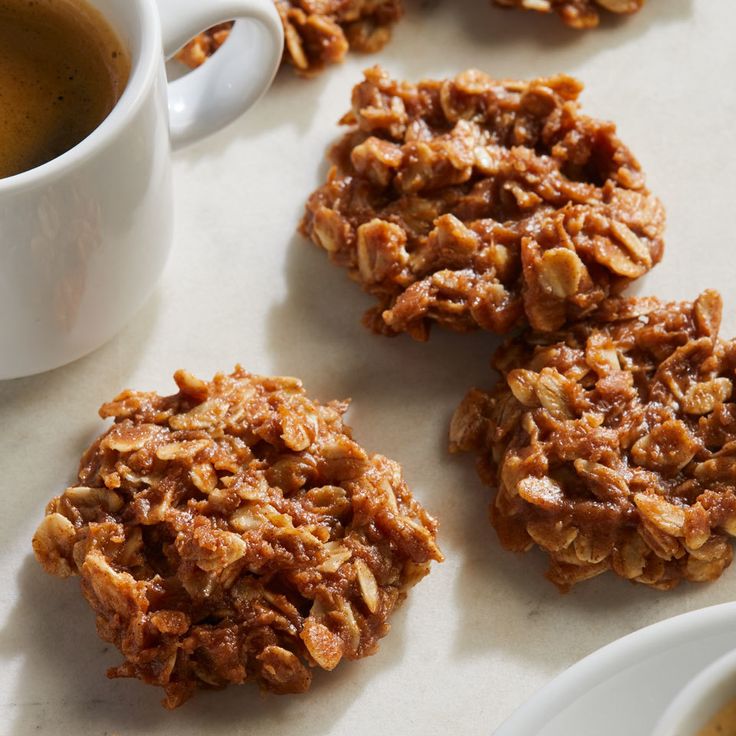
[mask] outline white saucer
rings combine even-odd
[[[736,603],[726,603],[677,616],[637,631],[598,650],[567,670],[538,692],[495,732],[496,736],[649,736],[657,721],[678,691],[702,669],[730,649],[736,648]]]

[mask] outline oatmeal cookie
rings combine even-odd
[[[199,689],[255,681],[265,690],[293,694],[309,689],[313,667],[331,670],[344,658],[355,659],[372,654],[389,629],[388,618],[410,588],[429,571],[430,561],[443,559],[435,541],[437,524],[411,496],[398,464],[382,456],[368,454],[354,442],[342,418],[347,402],[320,404],[308,398],[297,379],[254,376],[239,368],[231,375],[218,374],[208,383],[180,370],[174,376],[180,392],[168,397],[126,390],[99,410],[102,417],[115,419],[114,425],[87,450],[80,463],[78,483],[51,501],[33,540],[34,553],[47,572],[59,576],[80,575],[83,593],[96,614],[99,634],[120,649],[126,661],[107,674],[112,677],[134,677],[166,689],[165,707],[175,708]]]
[[[451,450],[478,452],[480,477],[497,490],[490,517],[503,547],[524,552],[536,544],[550,556],[549,578],[564,592],[578,582],[610,570],[627,579],[665,590],[681,581],[714,581],[732,561],[732,548],[727,537],[736,535],[736,405],[733,394],[736,342],[718,338],[722,299],[716,291],[706,291],[693,302],[665,303],[653,298],[610,299],[591,316],[557,333],[528,333],[510,340],[495,354],[494,363],[502,378],[493,391],[471,390],[455,413],[450,430]]]
[[[274,0],[284,27],[285,37],[285,59],[295,67],[299,73],[309,76],[323,70],[326,66],[341,62],[349,49],[365,53],[377,52],[390,40],[392,27],[403,14],[402,0]],[[231,24],[222,24],[196,37],[179,52],[178,59],[190,67],[200,66],[227,38]]]
[[[392,80],[382,69],[374,66],[352,92],[352,110],[341,122],[351,128],[329,153],[331,166],[326,183],[310,196],[301,230],[379,301],[364,319],[374,332],[390,335],[406,332],[420,341],[427,338],[432,321],[460,332],[480,328],[502,334],[527,321],[537,330],[553,331],[591,311],[609,295],[615,295],[659,261],[663,252],[664,208],[647,190],[640,165],[616,134],[615,125],[582,115],[578,101],[583,85],[567,75],[529,81],[498,81],[472,69],[446,81],[423,81],[416,85]]]
[[[645,0],[493,0],[497,6],[549,13],[556,12],[568,26],[578,29],[585,29],[599,26],[601,11],[607,11],[618,14],[634,14],[643,7]]]
[[[196,36],[179,51],[176,56],[178,60],[191,68],[196,68],[205,62],[225,41],[228,37],[232,26],[232,21],[215,26]]]

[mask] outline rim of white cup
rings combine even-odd
[[[73,147],[59,156],[39,166],[11,176],[0,179],[0,196],[8,192],[15,192],[35,185],[42,181],[58,178],[96,154],[106,141],[117,136],[144,102],[147,91],[157,71],[157,56],[162,53],[160,40],[161,36],[160,21],[155,3],[150,0],[121,0],[134,4],[137,9],[141,31],[140,51],[132,61],[131,73],[124,92],[107,117],[85,138]]]
[[[736,649],[722,656],[700,672],[683,688],[678,692],[667,709],[659,720],[653,736],[695,736],[721,708],[736,697]],[[731,687],[724,687],[731,680]]]

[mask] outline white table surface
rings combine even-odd
[[[363,67],[379,61],[400,78],[448,75],[473,65],[500,77],[528,77],[565,71],[578,75],[588,85],[583,100],[588,113],[616,120],[621,135],[645,165],[651,189],[663,199],[669,211],[668,246],[664,261],[636,289],[668,298],[691,298],[707,286],[722,289],[726,306],[725,333],[736,332],[734,233],[734,124],[736,120],[736,4],[731,0],[651,0],[638,16],[583,35],[564,29],[555,19],[493,10],[485,0],[415,0],[390,45],[376,57],[355,57],[311,82],[283,70],[270,93],[250,115],[208,141],[176,155],[177,226],[174,253],[158,292],[122,334],[97,352],[69,366],[41,376],[0,383],[0,545],[0,734],[106,735],[273,734],[489,734],[535,690],[583,656],[626,633],[678,613],[735,598],[736,570],[728,571],[720,582],[660,593],[604,575],[563,597],[543,578],[544,560],[536,553],[518,557],[501,550],[485,518],[490,492],[477,481],[471,457],[451,458],[446,451],[447,420],[468,387],[493,381],[487,366],[494,340],[487,335],[454,335],[436,331],[428,345],[372,336],[358,322],[370,301],[318,249],[294,234],[306,197],[323,175],[323,155]],[[349,419],[361,444],[399,460],[416,495],[441,519],[440,543],[448,559],[414,590],[376,656],[317,676],[309,695],[265,698],[253,686],[202,694],[172,714],[159,707],[160,691],[131,680],[107,681],[105,669],[121,660],[115,649],[96,638],[93,618],[73,581],[47,578],[32,558],[30,540],[48,499],[73,481],[78,455],[103,427],[96,407],[126,387],[173,392],[172,372],[182,366],[205,378],[238,362],[255,372],[299,375],[316,398],[353,397]]]

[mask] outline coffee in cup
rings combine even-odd
[[[106,342],[131,320],[151,294],[162,273],[173,243],[172,150],[218,131],[252,106],[268,88],[281,62],[284,29],[273,0],[0,0],[0,165],[0,337],[0,381],[49,370],[83,356]],[[45,155],[27,156],[33,147],[6,127],[24,101],[18,87],[30,86],[44,67],[53,93],[40,108],[45,114],[56,97],[76,94],[69,126],[87,103],[97,102],[85,128],[55,147],[40,146]],[[213,25],[235,20],[229,39],[207,64],[168,83],[164,63],[194,36]],[[52,86],[79,81],[74,71],[88,70],[87,95]],[[11,78],[10,65],[27,76],[22,84]],[[28,130],[37,133],[43,126],[28,124]],[[70,145],[70,149],[40,165]],[[65,129],[63,124],[43,130]],[[18,152],[26,152],[19,164]]]
[[[122,95],[130,74],[130,54],[118,36],[100,12],[83,0],[0,0],[0,178],[12,176],[42,165],[68,151],[88,136],[108,115]]]

